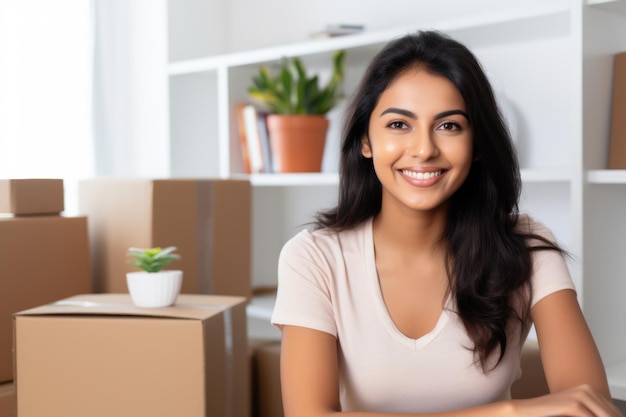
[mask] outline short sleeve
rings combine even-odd
[[[553,250],[539,250],[532,253],[533,267],[533,272],[531,280],[533,291],[532,296],[531,307],[545,297],[555,292],[566,289],[576,290],[564,257],[560,252]],[[549,229],[542,224],[536,221],[531,221],[531,231],[536,234],[544,237],[553,242],[557,241]]]
[[[278,286],[276,303],[272,315],[272,324],[280,330],[285,325],[300,326],[322,331],[337,337],[337,328],[334,318],[329,285],[332,273],[324,254],[317,246],[311,233],[307,231],[301,231],[284,245],[279,256],[278,269]]]

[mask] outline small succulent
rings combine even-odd
[[[271,75],[268,68],[264,66],[260,68],[258,75],[252,79],[253,84],[248,90],[249,96],[269,109],[272,113],[297,115],[308,114],[324,115],[332,109],[343,96],[342,88],[345,66],[345,51],[334,51],[333,58],[333,71],[330,79],[324,87],[320,87],[318,75],[309,77],[303,64],[299,58],[294,58],[290,61],[286,57],[281,60],[279,72],[275,77]]]
[[[149,248],[135,248],[133,247],[129,248],[127,255],[132,258],[129,262],[134,266],[139,268],[147,272],[158,272],[168,265],[173,261],[181,258],[178,254],[172,253],[178,248],[171,246],[163,249],[159,247]]]

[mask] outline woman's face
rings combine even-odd
[[[362,140],[362,153],[364,157],[372,158],[374,167],[383,189],[383,208],[390,203],[416,210],[427,211],[441,208],[465,181],[473,161],[473,135],[467,116],[465,103],[459,91],[447,78],[429,72],[422,68],[413,68],[400,73],[397,77],[381,95],[377,104],[370,116],[368,137]]]

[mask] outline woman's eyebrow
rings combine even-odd
[[[384,110],[380,115],[381,116],[391,113],[396,113],[412,119],[417,119],[416,114],[408,110],[399,108],[390,107]],[[462,110],[458,109],[453,109],[455,110],[450,110],[439,113],[435,116],[435,119],[439,119],[444,118],[451,115],[461,115],[469,120],[469,118],[466,112]]]
[[[408,110],[397,108],[395,108],[391,107],[386,109],[381,113],[379,117],[389,113],[396,113],[407,117],[413,119],[417,119],[417,116],[412,112]]]
[[[466,112],[462,110],[458,109],[454,110],[451,110],[442,112],[436,115],[435,118],[438,119],[444,118],[451,115],[461,115],[467,119],[468,120],[470,119],[469,118]]]

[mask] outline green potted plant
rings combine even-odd
[[[318,75],[309,76],[301,60],[297,57],[292,59],[283,58],[280,62],[278,74],[272,76],[267,66],[261,67],[257,76],[252,79],[253,84],[248,90],[249,96],[270,112],[266,119],[274,170],[278,172],[320,172],[329,122],[325,115],[343,98],[342,88],[345,69],[345,50],[332,53],[333,66],[330,78],[324,86],[320,86],[320,81]]]
[[[164,307],[173,305],[181,289],[183,272],[179,270],[164,270],[170,263],[181,258],[178,254],[174,253],[177,247],[171,246],[163,249],[159,247],[149,248],[129,248],[127,253],[130,263],[142,271],[127,272],[127,284],[132,301],[137,307]]]

